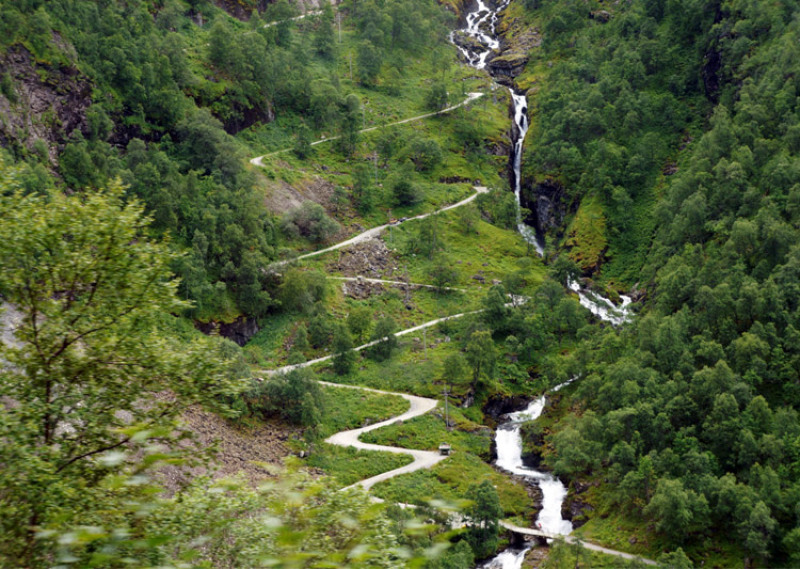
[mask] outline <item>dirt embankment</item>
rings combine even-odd
[[[257,483],[273,476],[278,472],[284,459],[291,454],[288,443],[291,438],[299,435],[299,430],[277,421],[261,422],[255,426],[239,426],[211,412],[204,410],[195,405],[183,413],[182,421],[195,435],[195,441],[185,442],[186,448],[201,450],[216,445],[218,450],[214,458],[205,466],[166,466],[160,471],[168,492],[173,492],[197,476],[210,476],[215,479],[232,476],[241,473],[252,483]]]

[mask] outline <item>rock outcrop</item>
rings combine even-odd
[[[92,84],[75,66],[49,65],[37,62],[29,51],[23,47],[15,46],[0,58],[0,70],[4,70],[4,88],[0,94],[0,146],[34,151],[34,143],[39,140],[46,142],[49,162],[55,167],[60,149],[74,130],[78,129],[84,134],[88,134],[86,112],[91,103]]]
[[[529,179],[523,178],[522,197],[522,206],[531,212],[529,218],[525,220],[528,224],[533,225],[539,233],[544,233],[554,230],[560,230],[567,212],[567,206],[564,189],[559,182],[552,180],[545,180],[538,182]]]
[[[258,324],[255,319],[244,316],[240,316],[230,323],[212,321],[207,323],[196,322],[195,327],[205,334],[210,335],[215,333],[232,341],[240,346],[244,346],[259,330]]]

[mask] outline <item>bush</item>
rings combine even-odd
[[[297,208],[285,214],[281,222],[281,227],[285,234],[292,238],[304,237],[318,243],[326,241],[335,235],[340,229],[339,224],[328,216],[322,206],[313,202],[307,201]]]
[[[315,379],[312,371],[306,368],[301,368],[265,381],[256,382],[250,390],[244,393],[243,397],[249,415],[263,418],[278,416],[294,424],[313,428],[321,422],[323,406],[323,400],[320,385]]]

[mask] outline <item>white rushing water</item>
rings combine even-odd
[[[524,558],[530,547],[525,548],[520,550],[516,549],[507,549],[481,566],[484,569],[517,569],[521,568]]]
[[[522,458],[522,442],[520,430],[523,423],[537,419],[541,414],[546,403],[546,396],[541,396],[530,403],[527,408],[522,411],[506,415],[510,421],[499,427],[496,433],[497,458],[496,465],[502,469],[517,475],[528,477],[539,485],[543,495],[542,508],[538,516],[536,524],[537,528],[548,533],[563,535],[569,534],[572,530],[572,524],[561,517],[561,505],[567,493],[566,487],[553,475],[523,466]]]
[[[581,305],[588,309],[596,316],[602,320],[609,322],[615,325],[620,325],[631,320],[631,313],[629,307],[631,300],[630,296],[620,295],[621,301],[620,307],[615,305],[608,299],[603,297],[595,292],[584,289],[575,281],[568,281],[569,288],[578,294]]]
[[[478,0],[475,10],[469,13],[466,18],[466,27],[458,31],[476,41],[470,42],[472,49],[466,49],[453,40],[453,33],[450,37],[452,41],[461,52],[469,64],[478,69],[485,69],[487,57],[501,46],[496,36],[497,14],[508,5],[508,1],[504,2],[498,8],[491,10],[482,0]]]
[[[525,410],[507,415],[510,421],[499,427],[496,433],[497,466],[511,473],[529,478],[538,484],[543,494],[542,507],[536,522],[537,527],[548,533],[562,535],[571,534],[572,524],[561,517],[561,507],[567,493],[566,487],[555,477],[550,474],[525,467],[522,462],[521,424],[540,417],[547,398],[543,396],[531,402]],[[495,9],[491,9],[481,0],[476,0],[475,8],[466,16],[466,27],[450,36],[451,40],[456,46],[470,65],[478,69],[485,69],[489,56],[501,46],[496,34],[497,14],[505,8],[510,0],[505,0]],[[521,195],[521,168],[524,140],[529,127],[528,104],[526,95],[509,89],[512,99],[517,136],[514,142],[512,162],[518,231],[527,242],[534,247],[540,256],[544,255],[543,244],[532,227],[525,224],[522,218]],[[616,325],[626,322],[630,317],[626,308],[631,299],[623,297],[622,308],[617,308],[608,300],[592,292],[581,289],[580,284],[569,282],[570,288],[578,293],[581,304],[600,318]],[[487,569],[520,569],[529,548],[519,550],[507,549],[481,567]],[[455,37],[457,33],[468,36],[472,41],[456,41]]]
[[[524,140],[529,127],[529,121],[527,111],[527,99],[525,95],[516,93],[510,88],[514,112],[514,121],[518,131],[518,136],[514,146],[513,155],[514,190],[516,201],[516,219],[518,231],[529,244],[533,245],[540,256],[544,254],[543,246],[533,229],[523,222],[521,212],[521,165]]]

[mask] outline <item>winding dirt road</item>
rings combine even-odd
[[[426,413],[435,408],[438,402],[432,399],[400,393],[395,393],[357,386],[320,382],[324,385],[338,387],[356,389],[376,393],[399,396],[407,400],[410,404],[409,408],[405,413],[375,424],[360,428],[337,433],[328,438],[325,442],[339,446],[409,455],[415,459],[410,464],[360,481],[347,488],[359,486],[367,490],[377,483],[401,474],[412,472],[421,469],[431,467],[447,457],[436,452],[408,449],[374,444],[364,443],[359,440],[361,434],[402,421],[408,420]]]
[[[433,399],[357,386],[319,381],[326,386],[354,389],[389,395],[400,396],[409,402],[409,409],[402,414],[378,423],[360,428],[339,432],[326,439],[327,443],[343,447],[351,447],[364,450],[381,451],[409,455],[414,461],[406,465],[357,482],[346,488],[361,487],[368,491],[376,484],[399,475],[426,468],[430,468],[447,457],[436,452],[410,449],[366,443],[359,441],[360,435],[401,421],[405,421],[424,414],[436,408],[438,402]],[[638,560],[647,565],[656,566],[655,561],[624,552],[603,547],[570,535],[564,536],[551,535],[536,529],[520,527],[501,520],[500,525],[510,531],[520,534],[551,539],[563,538],[566,543],[575,544],[590,550],[630,560]]]

